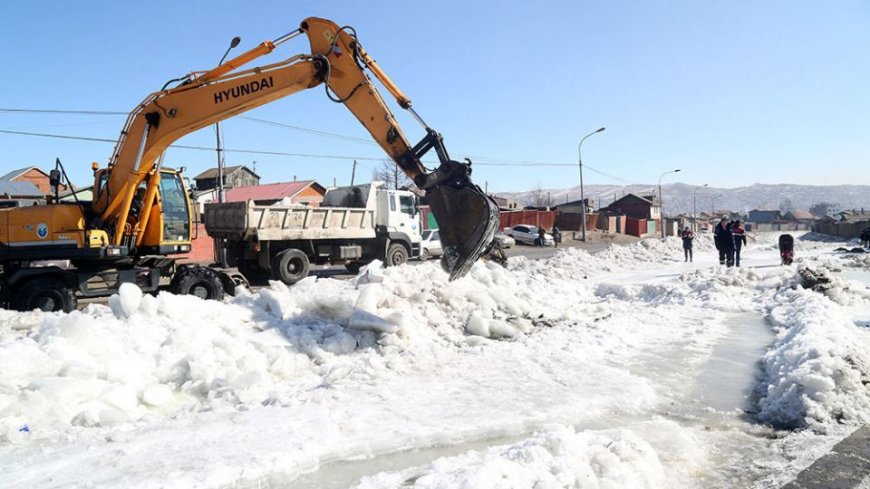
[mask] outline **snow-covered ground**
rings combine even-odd
[[[569,248],[546,260],[512,259],[508,269],[480,262],[465,279],[449,283],[437,263],[367,271],[352,281],[309,278],[290,288],[279,284],[218,303],[163,293],[154,298],[127,287],[106,306],[93,305],[73,314],[0,313],[0,487],[166,487],[548,488],[565,487],[778,487],[870,417],[870,255],[831,253],[840,243],[798,240],[795,265],[780,267],[773,235],[760,235],[744,252],[744,268],[721,268],[705,235],[697,239],[694,263],[684,263],[678,239],[650,240],[593,254]],[[833,280],[816,291],[800,287],[799,266],[827,272]]]

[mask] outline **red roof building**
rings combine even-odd
[[[323,199],[326,189],[314,180],[306,180],[304,181],[285,182],[270,184],[239,187],[232,188],[226,191],[227,202],[238,202],[252,200],[259,203],[266,204],[275,203],[289,197],[291,203],[302,203],[317,207]]]

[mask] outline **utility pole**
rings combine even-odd
[[[693,227],[692,232],[698,232],[697,225],[697,206],[696,201],[697,191],[704,187],[709,185],[705,183],[704,185],[696,188],[693,193],[693,212],[692,217],[693,223]]]
[[[352,187],[354,184],[355,174],[355,170],[357,165],[357,161],[353,159],[352,174],[350,184]]]
[[[578,159],[580,174],[581,209],[581,228],[582,232],[581,236],[581,240],[585,242],[586,240],[586,206],[583,183],[582,158],[582,143],[589,137],[593,135],[604,131],[606,127],[602,127],[583,137],[578,145]]]
[[[226,198],[224,186],[224,160],[222,155],[220,122],[216,122],[215,125],[217,164],[217,176],[218,202],[222,203],[225,202]],[[232,39],[230,45],[221,59],[218,66],[222,65],[228,53],[240,43],[241,39],[237,36]]]
[[[661,219],[662,226],[661,235],[662,239],[665,239],[665,218],[663,210],[663,199],[661,185],[661,180],[663,176],[672,173],[680,172],[680,169],[676,169],[674,170],[665,172],[659,177],[658,184],[658,189]]]

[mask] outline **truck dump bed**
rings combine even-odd
[[[261,241],[277,240],[366,239],[376,237],[375,223],[376,209],[375,189],[369,184],[355,187],[331,190],[327,192],[321,207],[306,207],[291,205],[257,205],[253,201],[222,203],[210,203],[205,205],[205,229],[211,237],[233,237],[245,239],[256,238]],[[334,206],[345,203],[346,207]]]

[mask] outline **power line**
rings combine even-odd
[[[238,116],[238,118],[255,122],[289,129],[309,134],[372,145],[378,145],[371,140],[329,132],[311,129],[273,121],[246,116]],[[472,157],[475,165],[486,166],[527,167],[574,167],[574,163],[545,162],[524,160],[505,160],[478,155]],[[77,110],[42,109],[0,108],[0,113],[22,113],[45,114],[49,113],[75,115],[127,115],[127,112],[111,111]],[[357,159],[377,162],[378,158],[332,155],[311,155],[292,153],[252,150],[232,150],[228,149],[223,151],[232,152],[280,156],[290,156],[339,159]],[[0,130],[0,132],[11,134],[50,137],[66,139],[102,142],[115,142],[115,140],[35,133],[30,133],[19,131]],[[611,179],[630,184],[635,183],[625,179],[597,169],[588,165],[583,166],[590,171]],[[172,145],[173,148],[214,151],[213,148],[177,145]]]
[[[0,108],[0,113],[20,113],[43,114],[58,114],[81,115],[127,115],[129,112],[99,111],[77,110],[36,109],[3,108]]]
[[[265,124],[291,129],[309,134],[356,142],[372,145],[377,144],[370,140],[356,137],[316,130],[301,127],[277,122],[245,116],[239,116],[238,118]]]
[[[331,155],[281,152],[243,149],[230,149],[228,148],[221,151],[249,154],[302,157],[331,159],[379,161],[383,158],[357,156]],[[62,139],[114,143],[117,141],[112,139],[73,136],[41,133],[35,133],[19,131],[0,130],[0,133]],[[170,148],[207,151],[214,152],[214,148],[208,147],[184,145],[171,145]]]

